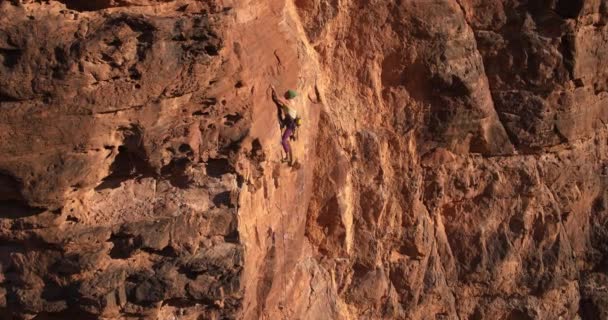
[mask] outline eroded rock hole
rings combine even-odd
[[[143,274],[136,274],[128,276],[126,281],[131,283],[127,285],[128,289],[127,297],[129,301],[138,305],[145,306],[149,306],[166,298],[165,295],[168,285],[159,279],[153,277],[149,277]]]
[[[10,49],[0,48],[0,55],[1,61],[4,66],[8,68],[12,68],[17,65],[22,55],[22,51],[18,49]]]
[[[224,191],[214,196],[212,200],[215,206],[219,207],[224,206],[228,207],[229,208],[234,208],[234,205],[232,204],[230,191]]]
[[[197,303],[197,302],[190,300],[182,298],[171,298],[163,301],[162,305],[164,306],[168,306],[176,308],[190,308],[198,304]]]
[[[441,91],[442,95],[452,97],[458,97],[467,96],[471,94],[471,90],[465,82],[464,80],[457,76],[453,75],[450,77],[433,76],[432,81],[436,89]]]
[[[142,246],[141,251],[169,258],[175,258],[179,256],[178,252],[171,246],[167,246],[160,250],[159,250],[143,247]]]
[[[507,320],[530,320],[535,319],[531,316],[526,312],[522,310],[512,310],[507,318]]]
[[[98,189],[108,188],[106,187],[114,188],[119,186],[121,182],[131,177],[141,175],[153,173],[152,171],[141,154],[135,150],[130,150],[125,146],[118,146],[118,153],[111,167],[111,173],[108,177],[104,179],[105,183],[99,186]]]
[[[181,153],[188,153],[193,151],[189,144],[181,144],[178,149]]]
[[[587,298],[585,298],[580,300],[580,310],[579,312],[583,320],[586,320],[597,319],[597,315],[601,314],[601,310],[593,299]]]
[[[41,213],[46,211],[46,208],[36,207],[29,206],[25,201],[15,200],[0,200],[0,218],[5,219],[15,219],[27,217],[37,215]]]
[[[207,163],[206,168],[207,175],[212,176],[210,177],[220,178],[222,175],[235,172],[233,167],[232,167],[227,159],[209,159]]]
[[[36,215],[46,211],[46,208],[30,206],[23,197],[20,191],[22,187],[21,182],[16,178],[8,174],[4,174],[0,173],[0,218],[15,219]]]
[[[247,129],[232,134],[231,136],[221,136],[220,139],[222,154],[229,154],[239,152],[242,146],[242,143],[248,133]]]
[[[154,33],[156,29],[153,25],[144,19],[127,15],[123,15],[108,21],[106,29],[111,30],[122,25],[127,25],[132,31],[140,33],[136,38],[138,42],[137,45],[137,49],[136,53],[139,61],[143,61],[146,57],[147,52],[151,47],[154,41]],[[119,46],[123,43],[119,38],[110,42]]]
[[[99,190],[109,188],[115,188],[120,186],[121,182],[136,177],[145,177],[154,175],[155,171],[150,165],[147,160],[147,155],[142,144],[143,138],[140,128],[134,127],[123,129],[125,138],[122,145],[117,148],[118,152],[110,168],[110,174],[104,179],[100,185],[94,189]]]
[[[52,76],[54,79],[63,80],[65,79],[68,72],[68,68],[69,56],[67,51],[60,47],[56,47],[54,50],[54,54],[56,63],[56,65],[52,67]]]
[[[145,59],[147,50],[150,48],[153,41],[153,34],[149,32],[147,32],[137,37],[138,41],[140,42],[137,47],[137,55],[140,61],[142,61]]]
[[[141,80],[142,76],[141,72],[134,66],[129,69],[129,74],[130,79],[135,80]]]
[[[574,67],[575,61],[574,63],[575,57],[574,59],[575,51],[575,47],[574,43],[576,41],[572,35],[567,34],[562,37],[559,49],[562,55],[564,63],[570,77],[574,78]],[[579,81],[582,85],[582,79],[574,79],[576,85],[578,88]]]
[[[262,150],[262,146],[260,140],[256,138],[256,139],[253,140],[251,146],[251,151],[253,154],[257,154],[261,152]]]
[[[254,139],[251,144],[251,150],[249,153],[249,158],[257,160],[258,163],[265,160],[265,155],[263,149],[263,148],[259,139]]]
[[[67,8],[73,10],[81,12],[84,11],[95,11],[104,9],[108,8],[112,6],[112,0],[85,0],[87,1],[79,0],[58,0],[65,4]]]
[[[206,98],[201,102],[204,107],[207,108],[213,106],[215,106],[217,103],[217,99],[212,97],[210,98]]]
[[[231,126],[235,124],[242,119],[243,119],[243,116],[239,113],[235,113],[235,114],[223,116],[226,121],[223,123],[226,125]]]
[[[207,116],[211,113],[207,112],[203,112],[202,110],[199,110],[192,113],[193,116]]]
[[[0,173],[0,201],[9,200],[22,200],[22,196],[20,191],[22,186],[20,182],[14,177],[8,174],[4,174]]]
[[[107,42],[107,45],[110,46],[118,47],[122,46],[123,42],[118,38],[114,38],[114,39]]]
[[[17,102],[21,101],[21,100],[17,98],[5,93],[1,91],[0,92],[0,102]]]
[[[558,0],[557,2],[555,11],[561,16],[565,18],[574,18],[578,17],[582,9],[584,4],[584,0]]]
[[[109,254],[112,259],[125,259],[131,256],[141,245],[140,239],[131,237],[127,235],[123,234],[112,234],[108,241],[113,243],[113,246]]]
[[[190,160],[187,158],[173,158],[170,163],[161,168],[161,175],[170,182],[172,186],[183,189],[188,187],[191,183],[191,179],[186,172],[187,169],[190,164]]]

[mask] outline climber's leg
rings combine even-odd
[[[283,134],[281,143],[284,150],[286,154],[286,158],[283,160],[287,160],[291,161],[292,157],[291,154],[291,150],[289,142],[289,139],[293,133],[293,131],[288,125]]]

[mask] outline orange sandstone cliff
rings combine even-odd
[[[608,75],[608,2],[604,0],[293,0],[64,0],[58,1],[0,0],[0,319],[484,319],[608,319]],[[294,104],[305,122],[292,146],[300,167],[283,164],[277,110],[270,97],[269,85],[298,91]]]

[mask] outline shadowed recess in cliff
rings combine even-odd
[[[31,206],[26,202],[21,193],[22,184],[17,179],[10,175],[0,173],[0,219],[17,219],[37,215],[48,210],[45,208]]]
[[[161,176],[169,181],[174,187],[181,188],[187,188],[191,182],[191,180],[186,171],[191,162],[188,158],[184,157],[172,159],[169,164],[166,165],[161,168]]]
[[[0,48],[0,58],[2,58],[2,64],[9,69],[14,67],[19,63],[19,59],[20,59],[23,53],[22,50],[18,49],[8,49]]]
[[[585,3],[585,0],[557,0],[555,11],[560,15],[565,18],[577,18],[580,13]]]
[[[0,219],[15,219],[22,218],[39,214],[46,211],[46,208],[40,208],[28,206],[25,202],[21,201],[13,200],[0,200]]]
[[[95,11],[105,9],[116,6],[117,2],[120,3],[124,1],[118,0],[61,0],[57,0],[60,2],[65,4],[68,9],[70,9],[82,12],[85,11]]]
[[[106,147],[113,153],[118,152],[110,168],[110,174],[94,189],[101,190],[111,188],[116,188],[120,186],[121,182],[134,178],[139,178],[156,176],[155,171],[150,165],[147,158],[146,152],[142,144],[143,138],[141,128],[134,126],[119,129],[124,136],[123,144],[117,148],[111,147]]]
[[[22,184],[14,177],[12,175],[0,173],[0,201],[11,200],[21,200],[22,198],[21,192]]]
[[[220,178],[224,175],[230,173],[234,173],[234,167],[230,163],[228,159],[219,158],[217,159],[208,159],[206,166],[206,171],[209,176],[216,178]]]

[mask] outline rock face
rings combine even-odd
[[[200,3],[155,3],[109,8],[111,4],[80,5],[80,0],[64,3],[1,3],[2,98],[0,167],[2,186],[1,240],[2,290],[0,296],[3,318],[34,315],[51,318],[118,318],[124,316],[154,316],[159,309],[163,319],[174,310],[189,309],[187,316],[208,318],[238,312],[241,297],[239,285],[243,262],[243,249],[237,231],[237,187],[240,183],[234,167],[235,153],[249,126],[245,119],[248,111],[234,100],[216,98],[233,76],[231,69],[218,54],[223,46],[221,31],[224,8]]]
[[[423,1],[220,0],[204,1],[174,0],[0,1],[0,319],[411,319],[602,319],[608,317],[608,125],[608,26],[608,2],[601,0],[445,0]],[[276,108],[270,98],[269,84],[281,90],[292,88],[299,92],[294,104],[305,121],[293,146],[300,168],[283,165]]]

